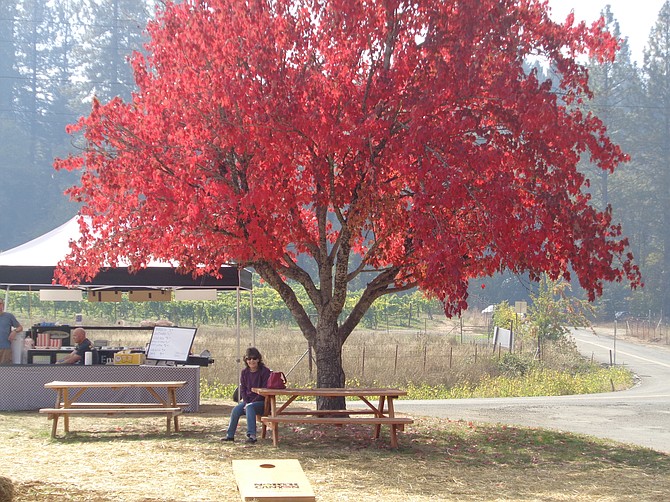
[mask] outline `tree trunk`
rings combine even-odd
[[[345,376],[342,364],[342,348],[343,344],[338,334],[337,321],[324,325],[317,326],[315,347],[317,371],[317,387],[322,388],[345,387]],[[337,398],[317,398],[317,409],[333,410],[338,409],[346,409],[345,399],[342,397]]]

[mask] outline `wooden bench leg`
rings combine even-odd
[[[174,428],[175,432],[180,432],[179,424],[178,420],[178,416],[176,414],[174,417]]]
[[[397,425],[393,424],[390,425],[391,441],[391,447],[394,448],[398,448],[397,427]]]
[[[378,407],[378,411],[377,416],[383,416],[385,403],[385,396],[380,396],[379,398]],[[376,424],[374,427],[374,439],[379,439],[381,434],[381,424]]]
[[[260,416],[257,415],[258,420],[261,420],[261,426],[262,426],[261,433],[261,438],[265,440],[267,433],[267,426],[261,419],[261,416],[267,416],[271,415],[272,409],[271,403],[269,398],[264,398],[264,409],[262,415]]]
[[[273,437],[273,446],[277,447],[279,438],[278,435],[278,423],[274,423],[272,424],[271,425],[271,429]]]
[[[374,428],[373,438],[375,439],[379,439],[380,438],[381,428],[381,424],[377,424],[373,426]]]
[[[71,401],[69,397],[68,389],[62,389],[61,393],[58,398],[62,404],[55,407],[59,407],[68,408],[70,405]],[[64,413],[63,418],[64,431],[65,435],[69,434],[69,415]],[[79,393],[83,392],[83,389],[74,397],[75,401]]]
[[[51,434],[51,438],[55,438],[57,433],[57,428],[59,416],[58,414],[48,416],[53,420]]]
[[[49,418],[53,419],[51,437],[54,438],[56,437],[59,415],[49,415]],[[57,390],[57,395],[55,404],[55,408],[59,408],[63,400],[63,392],[62,388]]]

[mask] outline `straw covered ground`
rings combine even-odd
[[[201,405],[201,412],[181,416],[181,432],[166,436],[163,417],[132,418],[80,417],[71,418],[71,434],[66,438],[51,439],[48,419],[35,412],[0,412],[1,475],[13,482],[15,501],[65,500],[70,501],[240,501],[231,466],[232,459],[298,459],[314,489],[317,501],[383,500],[393,502],[448,500],[599,501],[666,501],[670,494],[670,456],[649,450],[560,432],[414,417],[416,422],[400,434],[400,450],[390,450],[387,429],[379,441],[370,441],[370,427],[282,427],[280,448],[273,447],[271,440],[261,440],[255,445],[219,442],[232,403],[228,401],[207,401]]]

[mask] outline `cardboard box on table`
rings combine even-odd
[[[146,359],[145,354],[139,353],[128,353],[118,352],[114,354],[114,365],[139,365],[144,363]]]

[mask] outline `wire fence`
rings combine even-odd
[[[450,335],[437,332],[397,332],[384,330],[355,333],[342,347],[342,363],[348,384],[383,385],[400,384],[404,382],[419,382],[449,384],[476,375],[494,366],[509,353],[523,354],[533,357],[538,357],[536,344],[519,341],[511,348],[493,344],[493,338],[486,333],[487,327],[479,324]],[[257,335],[255,344],[264,356],[265,361],[271,369],[286,373],[292,385],[306,385],[316,382],[316,352],[299,333],[264,332]],[[230,339],[209,338],[208,349],[215,355],[215,366],[203,370],[203,375],[207,380],[227,383],[234,382],[238,375],[239,367],[234,356],[236,349]],[[242,351],[248,345],[243,343]]]
[[[662,343],[666,345],[670,345],[670,330],[669,325],[661,320],[656,321],[644,320],[627,320],[622,322],[615,322],[614,327],[615,333],[633,337],[640,340],[655,343]]]

